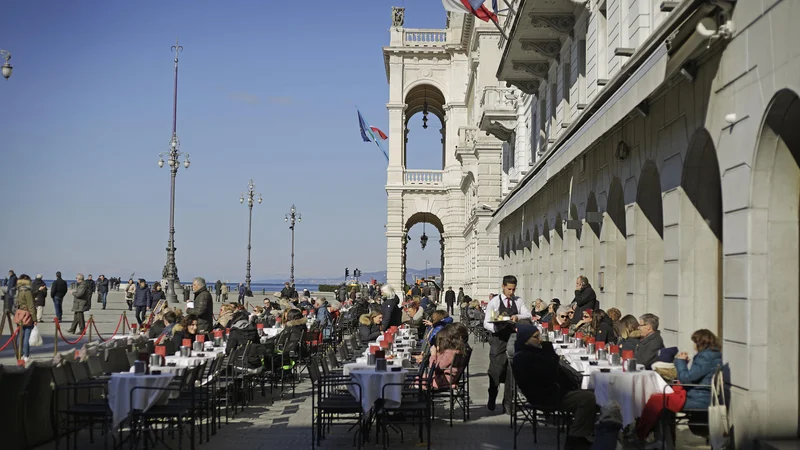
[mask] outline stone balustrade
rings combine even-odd
[[[447,31],[439,29],[402,29],[403,34],[402,41],[404,46],[419,47],[433,47],[442,46],[447,43]]]
[[[443,170],[406,170],[404,174],[404,185],[411,186],[440,186],[443,182]]]

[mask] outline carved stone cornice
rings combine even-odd
[[[506,86],[511,87],[515,87],[525,94],[530,95],[537,95],[541,84],[541,81],[538,79],[532,79],[528,80],[506,80]]]
[[[546,58],[555,59],[560,56],[560,53],[562,45],[561,41],[557,39],[520,39],[521,49],[524,51],[535,52]]]
[[[568,34],[574,27],[576,22],[573,14],[569,13],[559,14],[533,12],[529,14],[531,21],[531,25],[540,28],[548,28],[563,34]]]
[[[549,70],[550,64],[548,61],[512,61],[512,68],[516,71],[523,71],[537,78],[542,79],[547,78]]]

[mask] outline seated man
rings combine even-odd
[[[659,317],[650,313],[642,315],[639,319],[639,330],[641,337],[635,350],[634,356],[638,364],[643,364],[646,369],[650,370],[653,363],[657,361],[658,357],[659,351],[665,347],[661,336],[658,330],[659,324]]]
[[[596,404],[594,392],[581,389],[567,369],[563,368],[551,342],[541,342],[539,329],[531,325],[517,325],[516,352],[513,359],[513,373],[519,389],[528,399],[535,400],[537,404],[557,408],[572,413],[573,418],[565,448],[580,449],[590,449],[596,413]],[[558,390],[547,388],[554,383],[560,386]]]

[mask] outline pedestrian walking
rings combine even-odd
[[[31,284],[31,290],[33,297],[33,303],[35,307],[35,314],[34,318],[36,322],[41,323],[47,294],[47,288],[42,278],[42,274],[37,274],[35,279]]]
[[[238,288],[238,302],[240,305],[244,305],[244,302],[246,290],[245,286],[243,283],[239,283]]]
[[[5,300],[6,300],[5,306],[5,310],[9,312],[13,312],[14,301],[16,294],[17,289],[16,288],[17,280],[18,280],[17,276],[13,270],[9,270],[8,274],[8,278],[6,294]]]
[[[90,306],[91,296],[90,286],[86,281],[83,274],[80,273],[76,275],[76,287],[73,293],[73,305],[72,309],[74,316],[72,324],[68,332],[71,333],[76,333],[77,328],[80,328],[80,333],[82,334],[86,326],[84,312],[89,310]]]
[[[98,303],[102,303],[102,309],[105,310],[107,305],[107,299],[109,288],[109,281],[102,273],[98,278],[96,285],[97,286],[98,300],[97,298]]]
[[[139,278],[134,297],[134,305],[136,309],[136,318],[139,325],[141,327],[145,320],[147,310],[152,309],[152,296],[150,290],[147,285],[146,280]]]
[[[128,310],[131,311],[133,310],[133,304],[136,291],[136,285],[131,277],[128,282],[126,288],[126,302],[128,306]]]
[[[455,293],[452,288],[453,287],[449,287],[445,294],[445,301],[447,309],[448,314],[453,315],[454,311],[454,305],[456,298]]]
[[[215,284],[215,289],[216,301],[219,302],[221,298],[221,294],[222,284],[221,280],[218,279]]]
[[[56,280],[52,283],[50,291],[51,291],[51,297],[54,303],[55,315],[59,322],[62,321],[63,310],[62,307],[62,303],[68,292],[68,284],[62,279],[62,275],[60,271],[56,271]]]
[[[17,311],[15,314],[15,321],[19,327],[22,327],[23,335],[22,359],[27,362],[30,356],[30,346],[29,342],[31,334],[35,325],[34,323],[35,311],[34,300],[32,292],[32,282],[28,275],[22,274],[17,280],[15,276],[15,286],[18,290],[18,294],[16,298],[16,305]]]
[[[223,284],[222,289],[222,302],[227,304],[229,292],[229,288],[227,284]]]

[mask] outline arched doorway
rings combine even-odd
[[[659,171],[654,161],[648,159],[643,165],[637,186],[636,199],[636,207],[634,211],[634,227],[633,242],[635,254],[634,281],[634,303],[632,313],[638,315],[644,313],[651,313],[662,317],[664,299],[663,287],[664,256],[662,191]]]
[[[442,170],[445,166],[445,116],[444,107],[446,103],[445,97],[438,88],[430,84],[417,84],[407,92],[405,100],[406,105],[404,129],[404,141],[402,166],[408,170]]]
[[[443,238],[444,228],[440,218],[430,212],[417,212],[408,218],[405,225],[406,239],[403,249],[404,261],[402,277],[407,283],[412,284],[415,277],[422,278],[432,278],[437,277],[437,283],[441,284],[445,278],[444,249],[445,243]],[[413,274],[408,270],[413,269]],[[425,244],[423,249],[423,240]]]
[[[750,386],[750,393],[766,411],[760,421],[769,428],[760,431],[768,437],[797,437],[800,430],[798,419],[800,415],[800,388],[798,384],[800,367],[799,340],[797,324],[800,319],[800,257],[798,250],[800,243],[799,217],[800,207],[800,116],[800,98],[792,91],[783,89],[774,96],[766,113],[758,141],[751,188],[750,246],[753,250],[750,259],[752,287],[749,302],[752,331],[749,344],[750,361],[780,361],[759,370],[756,376],[764,376],[760,387]]]
[[[693,331],[700,328],[708,328],[722,338],[722,235],[723,231],[722,222],[723,211],[721,178],[714,142],[706,129],[699,129],[694,133],[684,163],[680,186],[686,198],[679,201],[690,201],[693,207],[680,209],[680,228],[681,240],[678,258],[680,271],[687,279],[681,279],[679,296],[678,311],[679,346],[691,345],[690,336]],[[689,329],[682,324],[690,325]]]

